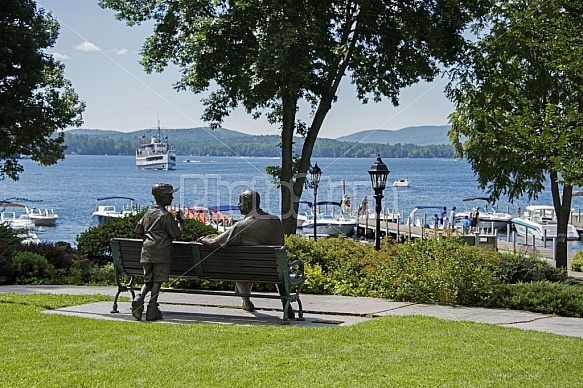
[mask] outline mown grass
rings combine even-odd
[[[491,325],[445,321],[427,317],[386,317],[349,327],[319,328],[236,326],[201,324],[178,325],[107,321],[41,313],[45,309],[112,299],[103,296],[33,295],[0,294],[0,341],[2,348],[0,359],[0,387],[156,386],[165,387],[255,387],[296,386],[301,387],[424,386],[481,387],[578,386],[583,379],[580,357],[583,352],[583,339],[505,328]]]

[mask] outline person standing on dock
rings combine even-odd
[[[479,210],[478,212],[477,208],[473,208],[473,209],[470,215],[470,233],[473,233],[478,231],[479,214]]]
[[[366,215],[368,212],[368,200],[366,195],[365,194],[359,207],[359,216],[366,216]]]
[[[465,235],[469,233],[470,229],[470,221],[469,216],[466,215],[463,221],[462,222],[463,234]]]
[[[442,219],[443,227],[442,236],[444,237],[448,235],[449,231],[449,222],[447,214],[445,214]]]
[[[454,206],[451,211],[450,214],[449,221],[452,232],[455,230],[456,220],[456,210],[457,210],[456,206]]]
[[[445,224],[444,223],[444,219],[447,215],[447,208],[444,206],[440,213],[440,215],[439,220],[441,225]]]

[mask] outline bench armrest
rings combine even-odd
[[[304,265],[303,261],[299,260],[294,260],[289,263],[289,274],[290,284],[294,286],[300,285],[304,282],[305,278],[304,271]]]

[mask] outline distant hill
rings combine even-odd
[[[223,142],[254,141],[260,137],[231,130],[220,128],[213,130],[208,127],[196,127],[198,128],[174,129],[162,129],[162,136],[168,136],[171,143],[176,145],[188,143],[205,144],[215,144]],[[141,136],[145,136],[146,142],[150,141],[150,136],[154,136],[157,132],[157,129],[146,129],[130,132],[122,132],[111,130],[87,129],[73,129],[65,132],[66,135],[77,135],[96,136],[108,138],[115,140],[125,140],[134,141]],[[279,138],[277,135],[271,135],[276,143]]]
[[[170,144],[175,146],[178,155],[246,156],[269,157],[281,157],[281,138],[277,135],[252,135],[221,128],[214,130],[206,127],[183,129],[162,129],[162,137],[167,139]],[[363,133],[372,131],[365,131],[351,136],[359,136],[362,142],[322,138],[317,140],[312,155],[316,157],[367,157],[380,153],[385,157],[444,158],[453,157],[453,147],[446,142],[446,137],[442,134],[442,141],[427,142],[430,137],[437,139],[435,132],[421,136],[419,140],[407,139],[394,141],[396,145],[372,141],[372,135],[367,138]],[[150,136],[157,134],[157,129],[148,129],[130,132],[123,132],[108,130],[84,129],[65,130],[66,154],[97,155],[134,155],[137,145],[150,142]],[[301,137],[295,137],[295,153],[299,153],[304,141]],[[424,140],[424,145],[415,144]],[[379,131],[393,133],[398,131]]]
[[[393,145],[398,144],[433,145],[450,144],[447,134],[451,125],[444,125],[442,126],[428,126],[408,127],[397,130],[385,130],[381,129],[361,131],[353,134],[337,138],[336,140],[350,142],[385,144]]]

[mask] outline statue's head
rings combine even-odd
[[[238,205],[240,210],[243,215],[247,215],[251,212],[260,208],[260,197],[258,193],[254,190],[250,189],[246,189],[240,194],[239,203]]]
[[[179,190],[179,187],[174,188],[172,185],[165,183],[158,183],[152,186],[152,193],[157,203],[161,205],[166,206],[171,205],[173,197],[173,193]]]

